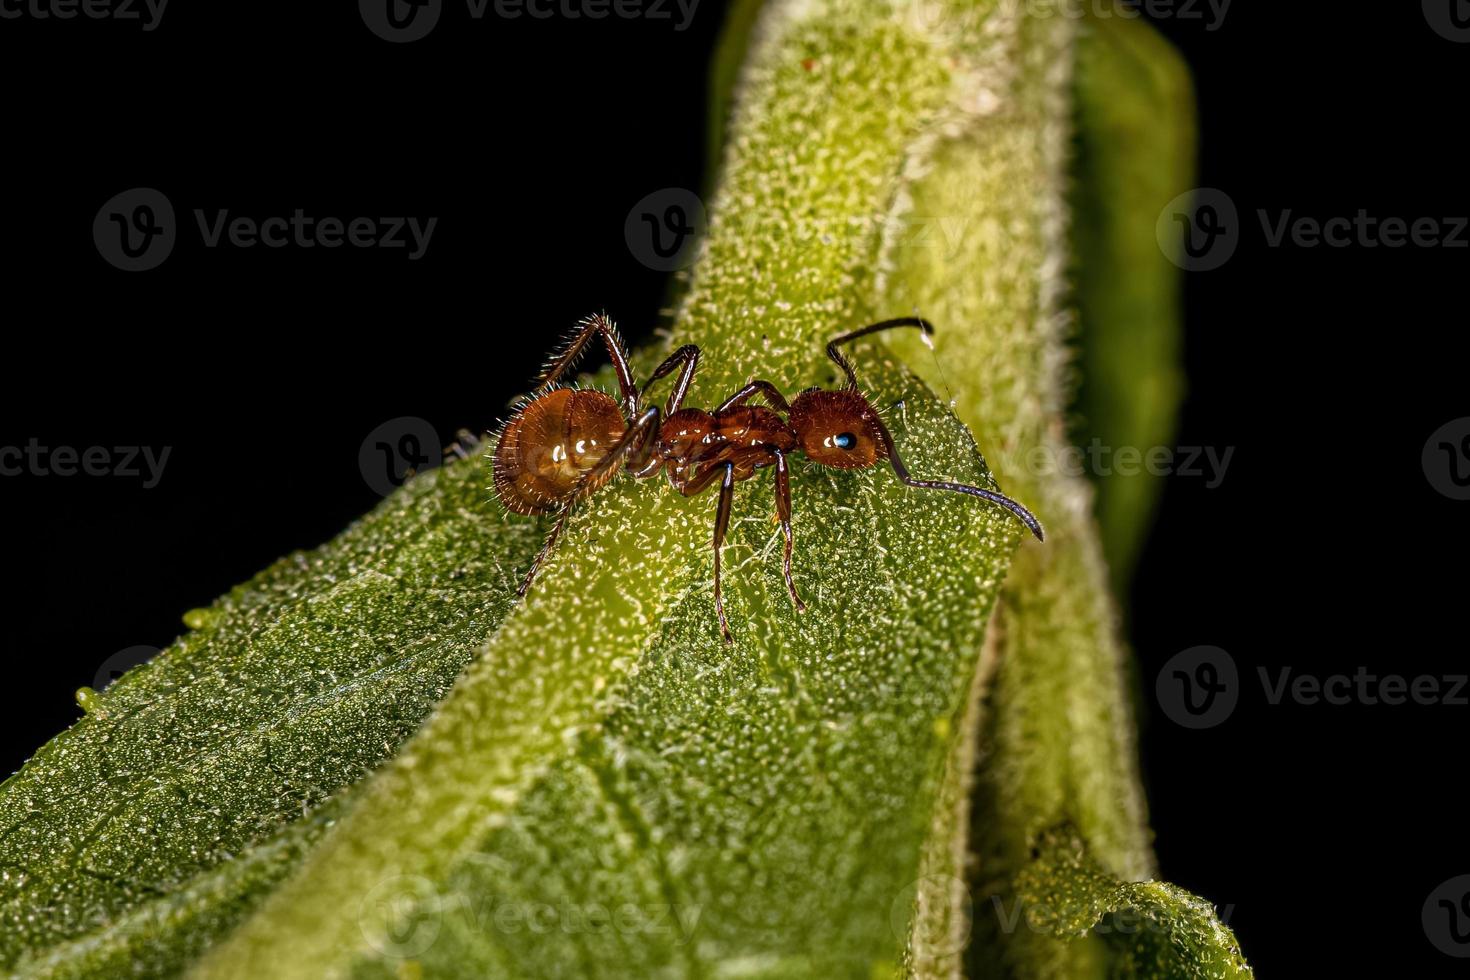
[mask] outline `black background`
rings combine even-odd
[[[638,263],[624,242],[623,218],[647,192],[704,183],[706,68],[723,11],[704,0],[686,32],[652,20],[470,20],[455,2],[429,39],[392,46],[368,33],[352,7],[170,6],[156,32],[109,21],[0,21],[0,71],[6,103],[5,352],[0,388],[0,445],[172,447],[158,487],[121,477],[0,477],[0,535],[5,552],[0,633],[8,697],[0,711],[0,771],[9,772],[79,714],[71,695],[118,649],[169,644],[181,617],[290,550],[323,542],[378,500],[359,472],[359,448],[370,429],[398,415],[428,418],[446,441],[458,427],[487,427],[533,374],[548,343],[581,314],[606,307],[636,341],[657,326],[667,277]],[[1162,875],[1221,907],[1263,977],[1349,969],[1380,955],[1407,975],[1448,975],[1462,964],[1432,950],[1419,923],[1422,902],[1439,882],[1470,870],[1458,803],[1464,776],[1466,707],[1269,704],[1255,672],[1443,674],[1463,672],[1465,508],[1429,487],[1419,457],[1430,432],[1464,413],[1464,313],[1443,298],[1464,280],[1467,250],[1268,247],[1255,212],[1413,218],[1464,215],[1463,100],[1470,50],[1432,32],[1418,4],[1379,5],[1371,14],[1317,5],[1238,3],[1215,30],[1177,15],[1158,19],[1194,69],[1201,112],[1201,185],[1227,190],[1242,213],[1242,245],[1223,269],[1188,276],[1187,399],[1178,444],[1236,448],[1223,484],[1172,477],[1126,604],[1142,692],[1142,750]],[[125,275],[100,259],[89,230],[101,202],[136,185],[162,189],[185,218],[195,206],[246,215],[439,216],[427,257],[410,263],[401,250],[204,250],[190,231],[158,270]],[[1200,643],[1228,649],[1243,673],[1241,703],[1227,723],[1200,733],[1178,728],[1156,708],[1152,681],[1169,656]]]

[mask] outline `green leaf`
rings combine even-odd
[[[981,854],[980,898],[1010,892],[1044,829],[1070,820],[1101,867],[1130,879],[1150,868],[1120,661],[1084,484],[1032,474],[1013,460],[1062,433],[1065,162],[1073,23],[986,2],[907,6],[845,0],[785,0],[763,9],[730,124],[729,148],[704,247],[670,339],[705,349],[689,404],[709,406],[757,375],[789,392],[834,380],[821,345],[837,331],[917,307],[942,324],[937,360],[898,341],[909,365],[939,372],[929,388],[878,344],[854,351],[862,380],[916,475],[991,483],[974,438],[995,460],[1006,490],[1040,509],[1054,536],[1039,546],[1004,512],[957,495],[906,489],[886,470],[844,472],[799,466],[794,476],[797,583],[811,608],[799,616],[785,594],[770,482],[741,484],[725,559],[734,646],[720,642],[710,591],[713,498],[682,498],[662,482],[617,481],[580,509],[527,599],[513,604],[512,590],[546,524],[504,515],[487,495],[481,459],[421,476],[333,544],[286,561],[220,602],[176,647],[89,703],[91,713],[0,788],[0,963],[22,977],[190,973],[198,977],[463,976],[854,976],[954,974],[965,952],[968,854]],[[943,258],[894,236],[921,209],[977,222]],[[1040,973],[1040,960],[977,929],[970,956]],[[962,423],[933,392],[952,392]],[[638,354],[645,375],[663,351]]]
[[[420,724],[508,610],[516,576],[540,544],[537,529],[487,506],[479,461],[425,473],[325,548],[285,559],[189,620],[201,624],[152,662],[129,673],[92,700],[92,711],[0,787],[0,963],[25,976],[115,974],[126,963],[148,974],[175,966],[250,908],[255,898],[291,871],[325,824],[326,814],[293,833],[284,829],[391,756]]]
[[[1160,479],[1143,468],[1124,473],[1115,461],[1118,450],[1127,446],[1145,455],[1151,448],[1171,446],[1184,385],[1181,366],[1182,273],[1162,253],[1154,225],[1165,204],[1192,187],[1195,147],[1193,92],[1188,72],[1176,52],[1144,22],[1119,16],[1089,18],[1078,41],[1076,100],[1077,134],[1073,192],[1075,301],[1084,327],[1078,334],[1077,443],[1090,452],[1094,444],[1107,449],[1105,476],[1088,467],[1097,489],[1096,512],[1114,589],[1124,594],[1159,490]]]
[[[1122,19],[1024,16],[1014,10],[1012,25],[1034,71],[972,73],[985,86],[981,111],[954,117],[939,139],[922,143],[904,166],[909,178],[895,197],[889,225],[930,230],[927,237],[891,235],[879,283],[889,306],[918,310],[940,323],[965,323],[969,329],[942,337],[933,356],[910,338],[894,338],[891,346],[935,387],[949,395],[958,414],[977,434],[1003,486],[1033,506],[1049,530],[1044,548],[1022,547],[1005,582],[988,638],[996,668],[981,677],[988,697],[974,716],[983,758],[975,775],[971,804],[952,824],[976,857],[969,895],[976,909],[1016,901],[1016,876],[1029,866],[1036,842],[1054,825],[1072,824],[1099,865],[1125,882],[1148,878],[1154,870],[1137,766],[1128,655],[1119,632],[1088,480],[1048,463],[1065,457],[1069,444],[1063,418],[1071,399],[1065,338],[1093,329],[1088,307],[1074,332],[1064,271],[1093,258],[1096,252],[1071,239],[1065,216],[1069,194],[1099,196],[1089,170],[1071,155],[1073,117],[1056,112],[1077,88],[1092,87],[1084,101],[1102,103],[1121,82],[1104,76],[1097,33],[1108,34]],[[976,914],[965,969],[973,977],[1156,975],[1131,969],[1097,941],[1062,942],[1046,934],[1002,929],[994,916]],[[1146,26],[1130,20],[1122,30],[1134,46],[1165,58]],[[1087,52],[1091,67],[1080,79],[1061,69],[1072,44]],[[1163,369],[1164,357],[1141,357],[1135,369],[1142,380]],[[1155,120],[1168,139],[1178,112]],[[1155,206],[1146,223],[1153,259],[1162,258],[1152,241]],[[1112,146],[1116,167],[1124,156],[1146,171],[1130,152]],[[1157,85],[1182,77],[1171,61]],[[1126,333],[1116,316],[1100,329]],[[1167,97],[1188,103],[1187,84]],[[1123,237],[1140,227],[1131,216]],[[1172,283],[1156,275],[1153,289]],[[1121,384],[1098,388],[1115,395]]]
[[[792,613],[779,574],[769,489],[750,488],[730,559],[734,648],[724,646],[714,628],[705,547],[711,504],[640,486],[622,486],[572,527],[565,551],[524,607],[509,619],[409,751],[366,788],[354,811],[248,927],[206,964],[206,975],[247,975],[289,960],[288,975],[316,976],[349,958],[363,975],[391,974],[408,955],[430,976],[451,975],[468,963],[514,975],[628,975],[699,972],[739,960],[804,974],[865,972],[900,948],[890,924],[891,905],[914,871],[926,828],[914,803],[932,797],[948,741],[942,736],[967,681],[969,664],[947,641],[957,633],[977,638],[1015,529],[995,514],[945,500],[920,521],[893,522],[907,496],[891,482],[811,474],[802,483],[798,576],[813,610],[802,618]],[[921,465],[981,476],[962,427],[915,417],[903,436]],[[888,395],[922,406],[925,393],[870,356],[867,376]],[[422,894],[406,925],[395,902],[363,903],[406,880]],[[593,536],[631,543],[679,538],[662,554],[591,545]],[[989,571],[956,579],[948,570],[971,555],[988,556]],[[633,907],[632,921],[595,931],[583,920]],[[515,924],[542,913],[555,925],[544,934]],[[422,929],[432,932],[432,943],[404,942]]]
[[[1017,878],[1018,905],[1008,911],[996,909],[1008,928],[1029,930],[1069,940],[1092,934],[1106,944],[1112,957],[1110,976],[1145,976],[1215,980],[1252,977],[1230,929],[1220,922],[1214,907],[1173,885],[1151,881],[1125,883],[1103,870],[1088,857],[1085,846],[1071,829],[1063,826],[1045,834],[1038,845],[1038,856]]]

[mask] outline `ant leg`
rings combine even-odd
[[[554,547],[570,516],[572,509],[569,504],[562,511],[558,519],[540,551],[536,556],[517,591],[517,597],[525,597],[534,579],[542,565]]]
[[[642,413],[635,423],[627,429],[605,456],[583,475],[577,486],[566,499],[568,506],[583,499],[600,488],[613,470],[636,449],[647,449],[648,433],[658,431],[660,412],[657,407],[651,407]]]
[[[653,476],[665,461],[657,452],[657,443],[660,430],[659,420],[654,420],[647,428],[644,436],[637,447],[630,452],[627,467],[635,479],[641,479]]]
[[[782,413],[789,413],[790,407],[785,398],[773,384],[764,380],[752,380],[715,409],[715,414],[740,405],[757,393],[762,394],[770,407]]]
[[[721,463],[702,465],[694,475],[690,477],[688,469],[681,475],[676,475],[673,469],[668,470],[670,483],[684,496],[694,496],[706,489],[713,482],[715,478],[722,475],[722,467],[729,464]]]
[[[477,436],[468,429],[462,428],[456,430],[454,441],[445,450],[446,459],[450,454],[461,460],[468,458],[471,450],[476,448],[481,441]]]
[[[826,349],[828,355],[844,373],[848,382],[848,387],[855,390],[858,386],[856,376],[851,362],[838,350],[839,346],[870,334],[899,327],[916,327],[922,331],[924,341],[927,345],[934,329],[928,321],[915,317],[903,317],[878,322],[842,335],[829,342]]]
[[[726,644],[732,644],[733,640],[724,609],[721,585],[721,552],[728,524],[733,496],[734,480],[734,466],[730,463],[725,463],[719,498],[713,539],[714,561],[714,598],[720,629]]]
[[[897,452],[892,436],[881,420],[874,419],[877,431],[887,451],[887,458],[901,482],[912,487],[953,491],[977,497],[996,504],[1010,511],[1028,528],[1039,541],[1044,541],[1044,530],[1038,519],[1020,503],[998,492],[954,482],[920,480],[912,477]]]
[[[792,575],[793,532],[791,522],[791,497],[788,465],[785,453],[780,450],[773,450],[776,459],[775,470],[775,493],[778,516],[784,539],[783,570],[784,578],[794,605],[798,612],[804,612],[806,608],[795,587]]]
[[[697,345],[689,344],[679,348],[661,363],[653,372],[640,391],[640,397],[646,396],[648,389],[655,383],[682,365],[682,369],[666,404],[665,413],[670,415],[680,409],[695,372],[701,352]]]
[[[632,378],[627,353],[612,321],[605,313],[598,313],[582,319],[564,350],[549,360],[532,396],[541,393],[568,371],[595,334],[601,336],[614,366],[622,398],[630,417],[638,413],[639,392]]]

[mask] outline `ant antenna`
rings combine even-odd
[[[899,327],[916,327],[922,331],[924,342],[932,348],[932,343],[929,339],[935,328],[926,320],[916,317],[903,317],[878,322],[840,336],[832,340],[827,346],[827,354],[839,367],[846,377],[848,389],[858,390],[856,374],[850,360],[839,350],[839,346],[870,334]]]
[[[887,450],[889,461],[901,482],[911,487],[946,490],[974,496],[996,504],[1010,511],[1028,528],[1039,541],[1044,541],[1044,530],[1038,519],[1020,503],[998,492],[953,482],[921,480],[912,477],[898,454],[893,438],[881,420],[875,419],[876,428]]]

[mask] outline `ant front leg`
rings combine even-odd
[[[807,608],[795,589],[792,573],[793,533],[791,521],[791,495],[789,479],[789,469],[785,452],[777,449],[772,449],[776,459],[775,468],[775,493],[778,517],[784,539],[783,570],[785,582],[795,607],[801,613]]]

